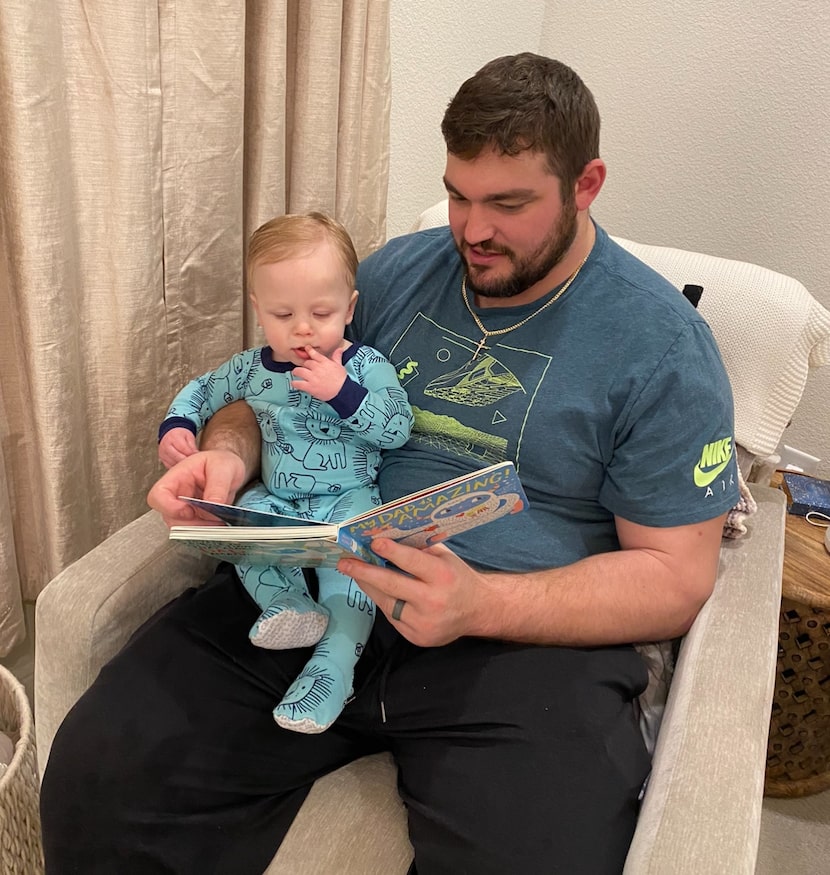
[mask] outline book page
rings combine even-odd
[[[185,496],[179,496],[180,499],[213,515],[230,525],[248,527],[310,527],[332,525],[325,522],[256,510],[234,505],[223,504]]]

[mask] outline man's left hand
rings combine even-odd
[[[386,538],[375,538],[371,545],[375,553],[398,568],[384,567],[349,558],[338,562],[338,570],[354,579],[405,638],[421,647],[441,646],[463,636],[482,634],[482,596],[489,588],[485,576],[468,565],[444,545],[436,545],[423,549],[406,546]],[[391,615],[398,599],[405,602],[397,620]]]

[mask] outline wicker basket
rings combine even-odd
[[[784,597],[781,605],[776,688],[772,708],[764,794],[777,797],[798,797],[830,789],[830,610],[809,605]]]
[[[39,812],[39,787],[32,715],[23,685],[7,670],[0,665],[0,730],[7,734],[16,745],[12,760],[0,778],[0,874],[5,875],[38,875],[44,871]]]

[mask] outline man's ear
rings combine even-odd
[[[350,300],[345,322],[346,326],[347,325],[351,324],[354,314],[356,303],[359,296],[359,292],[355,289],[352,293]]]
[[[606,166],[602,160],[598,158],[588,162],[575,183],[574,191],[577,210],[583,211],[589,208],[599,193],[605,181],[607,171]]]

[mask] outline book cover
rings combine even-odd
[[[225,521],[223,526],[174,526],[169,536],[216,558],[234,563],[291,565],[309,567],[334,566],[340,558],[354,554],[367,561],[382,565],[382,560],[370,550],[371,539],[382,536],[420,548],[443,541],[459,533],[525,509],[528,503],[513,462],[502,462],[400,498],[338,524],[299,519],[189,498],[181,497]]]
[[[788,509],[790,513],[803,516],[812,511],[830,515],[830,481],[818,479],[807,475],[790,472],[784,472],[783,477],[790,500]]]

